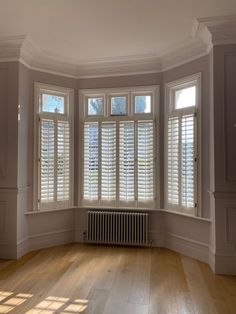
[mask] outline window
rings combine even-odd
[[[200,120],[199,116],[200,104],[200,74],[198,74],[187,78],[167,84],[166,89],[167,106],[166,107],[166,163],[166,173],[165,177],[166,183],[166,207],[173,210],[193,214],[197,214],[198,206],[198,192],[197,194],[198,178],[197,167],[199,159],[198,152],[198,136],[197,131]]]
[[[155,119],[157,104],[157,87],[138,87],[140,88],[129,89],[125,88],[121,90],[113,89],[100,91],[84,90],[80,92],[80,100],[83,104],[80,116],[83,127],[83,142],[81,148],[83,152],[83,161],[81,173],[83,191],[81,197],[82,205],[94,206],[129,207],[154,207],[155,203],[156,192],[155,177],[155,149],[156,145],[155,126]],[[93,115],[86,114],[90,99],[94,99],[99,95],[103,95],[103,110]]]
[[[67,207],[72,205],[72,130],[73,104],[73,94],[72,90],[36,83],[35,87],[36,105],[36,122],[35,133],[37,138],[35,142],[36,146],[37,165],[35,170],[37,179],[35,185],[36,195],[35,208],[40,209],[50,209]]]

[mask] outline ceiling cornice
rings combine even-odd
[[[230,15],[228,16],[223,16],[203,18],[199,18],[194,21],[192,32],[192,36],[196,38],[201,38],[204,43],[208,46],[208,50],[210,50],[212,46],[230,44],[236,44],[236,15]]]
[[[236,43],[236,15],[227,16],[204,18],[196,19],[193,24],[192,34],[192,39],[159,55],[156,54],[129,56],[114,58],[95,59],[81,60],[65,59],[59,56],[50,54],[36,46],[29,37],[24,35],[9,37],[4,37],[0,38],[0,62],[9,61],[19,61],[31,69],[74,78],[89,78],[111,76],[116,76],[151,73],[156,73],[170,69],[188,62],[207,54],[214,45]]]

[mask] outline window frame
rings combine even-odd
[[[181,117],[188,114],[194,114],[196,121],[195,128],[197,128],[194,135],[195,137],[195,143],[197,143],[197,147],[194,147],[197,151],[196,155],[197,161],[194,172],[196,176],[194,189],[194,193],[196,196],[195,200],[196,204],[192,210],[181,205],[172,205],[168,203],[168,162],[165,162],[164,169],[164,201],[165,209],[183,214],[187,214],[195,216],[202,216],[201,195],[201,105],[202,101],[201,96],[201,72],[198,73],[175,80],[165,84],[165,114],[164,125],[165,123],[164,132],[164,147],[165,147],[164,151],[165,161],[169,160],[168,159],[168,124],[169,118],[174,117]],[[192,86],[196,86],[196,91],[195,106],[188,107],[177,109],[175,107],[175,92],[182,89],[187,88]]]
[[[65,209],[69,208],[73,206],[74,192],[74,157],[73,159],[74,153],[74,90],[69,88],[46,84],[38,82],[35,82],[34,85],[34,164],[33,175],[34,179],[33,192],[33,211],[37,211]],[[68,201],[58,201],[46,203],[39,205],[40,187],[40,147],[41,143],[40,138],[40,127],[41,129],[40,120],[41,118],[50,119],[57,123],[59,121],[69,121],[70,139],[70,154],[69,158],[70,168],[70,173],[69,194],[70,196]],[[60,96],[64,97],[65,103],[64,113],[44,112],[41,111],[42,107],[42,96],[45,92],[45,94]]]
[[[160,188],[159,153],[160,155],[159,146],[160,141],[159,126],[159,85],[154,85],[150,86],[129,87],[119,88],[89,89],[83,89],[79,90],[79,106],[80,110],[79,115],[79,131],[80,133],[79,150],[81,158],[84,158],[84,139],[83,141],[84,133],[83,129],[84,127],[84,122],[103,122],[132,121],[136,122],[140,120],[154,120],[154,151],[153,149],[154,157],[153,190],[154,198],[152,204],[145,202],[144,203],[135,201],[131,203],[123,201],[95,201],[83,200],[83,162],[80,162],[78,171],[79,183],[78,181],[79,194],[79,205],[83,207],[96,208],[124,208],[141,209],[145,208],[149,209],[154,208],[160,208]],[[103,116],[86,116],[86,100],[94,95],[105,95],[105,108]],[[135,94],[140,95],[152,95],[151,99],[152,99],[151,107],[152,107],[151,113],[138,114],[134,114],[134,104],[132,104]],[[111,97],[115,96],[127,96],[127,115],[111,115]],[[120,180],[118,176],[116,180]]]

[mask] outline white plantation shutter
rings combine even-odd
[[[168,179],[168,204],[185,208],[194,208],[196,200],[195,192],[196,178],[196,163],[195,159],[197,142],[196,144],[196,118],[194,113],[189,114],[180,114],[174,117],[169,117],[168,122],[168,169],[167,173]]]
[[[57,201],[68,201],[70,197],[70,134],[69,121],[58,121],[57,126]]]
[[[139,121],[137,125],[138,126],[137,143],[138,147],[137,152],[138,166],[137,164],[138,174],[138,201],[149,201],[153,200],[154,195],[153,194],[153,188],[154,182],[153,184],[154,162],[154,140],[153,135],[154,137],[153,121]]]
[[[119,127],[119,199],[123,201],[134,201],[135,196],[134,193],[134,182],[135,164],[134,160],[135,156],[134,153],[135,149],[134,130],[134,122],[120,122]]]
[[[40,122],[40,203],[49,202],[54,202],[55,188],[55,134],[55,121],[48,119],[41,119]]]
[[[106,122],[102,123],[101,136],[101,199],[109,201],[112,200],[116,200],[116,159],[117,155],[116,148],[116,123],[112,122],[111,123]]]
[[[84,199],[89,200],[98,200],[98,161],[99,153],[98,155],[99,150],[98,139],[98,123],[85,123],[84,128],[84,184]]]
[[[182,182],[181,187],[181,205],[187,207],[194,207],[195,203],[194,193],[195,177],[195,145],[196,145],[195,141],[195,137],[194,130],[195,130],[194,121],[195,119],[194,114],[190,114],[182,116],[181,125],[181,134],[182,132],[181,141],[181,178]]]
[[[178,205],[179,203],[179,118],[177,117],[170,117],[168,123],[168,161],[167,159],[168,167],[168,203]]]

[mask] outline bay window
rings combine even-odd
[[[133,89],[112,90],[98,91],[84,90],[80,92],[80,98],[82,105],[80,114],[83,133],[83,142],[81,148],[83,152],[82,179],[82,192],[81,199],[83,205],[96,206],[133,207],[154,207],[156,195],[156,170],[155,166],[156,156],[156,135],[157,91],[157,87],[144,87]]]

